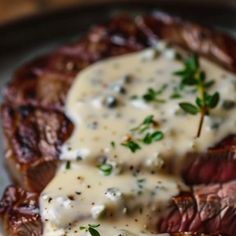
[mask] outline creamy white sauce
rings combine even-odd
[[[179,108],[179,103],[185,101],[195,102],[196,92],[191,88],[185,88],[178,99],[171,98],[181,80],[172,73],[183,68],[183,62],[175,58],[175,49],[171,48],[162,50],[159,43],[159,50],[149,49],[137,53],[116,57],[96,63],[80,73],[74,83],[69,93],[66,104],[66,113],[75,125],[74,133],[68,141],[63,145],[61,157],[62,162],[55,177],[42,193],[40,199],[41,214],[45,226],[44,235],[90,235],[79,229],[81,225],[87,225],[94,222],[100,224],[98,230],[102,236],[135,235],[149,235],[156,232],[154,226],[157,221],[161,211],[166,207],[171,198],[179,193],[184,187],[180,180],[175,176],[168,176],[168,163],[174,163],[175,169],[188,152],[204,152],[209,147],[214,145],[227,135],[236,131],[236,109],[226,109],[223,103],[236,102],[236,79],[234,75],[226,71],[209,61],[201,58],[201,67],[206,73],[206,78],[215,82],[209,91],[220,91],[220,104],[211,112],[211,116],[205,118],[200,138],[196,139],[199,117],[187,114]],[[138,141],[140,148],[134,152],[121,144],[127,141],[127,137],[138,140],[142,139],[147,132],[151,133],[155,131],[161,131],[165,134],[162,140],[148,144]],[[146,117],[152,115],[156,126],[151,126],[142,133],[130,130],[141,124]],[[148,102],[142,97],[150,88],[162,91],[158,97],[163,102]],[[109,176],[104,176],[97,166],[103,164],[111,166],[111,172]],[[73,161],[69,169],[65,167],[68,160]],[[127,230],[132,233],[126,234],[121,230]]]
[[[148,174],[130,175],[130,173],[125,173],[121,175],[103,176],[96,167],[84,165],[79,163],[75,163],[71,165],[70,170],[66,170],[64,165],[62,165],[56,176],[48,186],[41,197],[44,210],[42,212],[42,218],[50,220],[50,222],[56,229],[61,228],[67,228],[66,232],[72,232],[75,228],[79,228],[78,224],[81,225],[81,221],[96,220],[104,227],[110,221],[110,227],[115,227],[119,229],[125,229],[137,234],[141,232],[155,232],[152,223],[156,222],[159,211],[166,205],[168,199],[177,194],[178,194],[179,188],[175,178],[168,177],[160,175]],[[72,230],[68,230],[68,225],[75,225]],[[105,235],[114,235],[106,233]],[[84,233],[79,232],[79,235]],[[107,223],[106,219],[109,219]]]

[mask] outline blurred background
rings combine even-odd
[[[30,15],[39,12],[54,8],[60,8],[58,7],[68,6],[72,4],[75,4],[86,1],[86,0],[0,0],[0,22],[3,22],[27,15]]]
[[[9,21],[19,18],[21,18],[25,16],[43,12],[53,9],[67,7],[73,5],[84,4],[82,3],[90,4],[94,2],[100,2],[104,0],[0,0],[0,24]],[[186,1],[180,0],[165,0],[165,2],[170,3],[176,2],[180,4],[192,3],[193,2],[200,4],[207,5],[213,5],[211,6],[220,5],[227,5],[230,7],[236,7],[236,0],[184,0]],[[124,0],[105,0],[110,2],[114,1],[118,2],[122,2]],[[158,2],[164,2],[164,0],[155,0]],[[151,1],[149,0],[143,0],[146,1]]]

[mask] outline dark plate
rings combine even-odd
[[[95,4],[85,4],[51,12],[47,12],[44,14],[40,14],[0,26],[0,88],[2,89],[6,82],[10,80],[13,72],[16,68],[26,61],[38,55],[48,52],[53,48],[67,41],[75,40],[77,38],[92,25],[101,22],[107,21],[109,17],[120,12],[126,12],[134,14],[149,12],[156,10],[163,10],[173,14],[179,15],[187,19],[189,19],[227,31],[232,33],[236,32],[236,6],[235,1],[228,2],[226,1],[204,1],[162,0],[150,1],[152,0],[138,1],[126,1],[107,2],[102,2]],[[0,164],[0,195],[4,188],[9,182],[7,175],[4,171],[3,165]],[[3,150],[1,145],[0,150]],[[0,153],[3,155],[3,151]]]

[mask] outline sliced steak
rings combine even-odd
[[[203,185],[195,186],[192,193],[183,193],[176,197],[174,197],[171,205],[170,210],[164,218],[160,220],[159,224],[159,228],[161,232],[198,232],[209,234],[207,233],[221,233],[227,236],[235,236],[236,230],[236,223],[235,219],[236,215],[236,181],[233,181],[223,184]]]
[[[19,187],[13,186],[9,186],[5,191],[3,196],[0,202],[0,215],[2,216],[4,228],[4,235],[19,236],[42,236],[42,224],[40,219],[38,203],[38,195],[34,193],[30,192],[26,192],[26,191]]]
[[[184,167],[182,175],[187,184],[192,185],[205,183],[203,184],[214,183],[221,183],[236,179],[236,135],[230,135],[214,147],[210,148],[206,153],[202,154],[198,154],[187,156],[186,161],[186,166]]]
[[[2,110],[3,127],[4,131],[6,152],[6,162],[9,169],[15,180],[23,186],[27,190],[35,192],[40,192],[53,177],[57,166],[57,161],[62,143],[71,135],[73,128],[72,123],[66,118],[64,114],[57,111],[41,109],[30,106],[22,106],[14,108],[8,105],[3,105]]]

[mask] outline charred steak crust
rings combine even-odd
[[[40,192],[51,179],[54,175],[56,170],[59,151],[59,149],[63,142],[71,135],[73,128],[72,123],[61,112],[47,109],[34,107],[30,105],[26,106],[19,106],[14,108],[7,104],[3,104],[2,107],[2,117],[5,139],[6,163],[15,181],[20,184],[26,189],[36,192]]]
[[[10,186],[6,189],[0,204],[0,212],[3,216],[3,224],[5,232],[12,236],[15,235],[24,236],[28,235],[35,236],[40,236],[42,233],[42,224],[40,219],[38,201],[38,194],[28,192],[23,189],[19,187],[14,186]]]
[[[151,16],[143,16],[134,20],[126,16],[120,16],[113,19],[106,25],[95,26],[78,42],[66,45],[47,55],[38,58],[26,64],[16,71],[12,80],[7,86],[4,92],[4,102],[1,113],[3,122],[7,165],[15,181],[24,188],[13,186],[7,188],[0,203],[0,213],[3,219],[6,234],[13,235],[41,235],[42,227],[37,200],[38,195],[54,175],[58,160],[61,145],[71,134],[73,126],[63,113],[63,108],[66,96],[75,76],[79,71],[92,63],[105,58],[137,51],[151,45],[158,39],[162,39],[203,55],[219,63],[231,71],[236,71],[236,41],[225,35],[188,22],[159,13]],[[179,215],[174,231],[170,226],[160,225],[161,229],[170,232],[172,236],[204,236],[201,232],[210,233],[204,228],[181,228],[181,221],[186,215]],[[213,178],[209,176],[201,177],[191,172],[184,172],[187,182],[194,183],[224,182],[235,178],[235,173],[231,172],[225,177]],[[214,165],[214,155],[206,155],[201,158],[198,167],[204,171],[205,158],[209,159],[209,165]],[[187,200],[196,205],[195,192],[182,195],[175,198],[185,201],[187,195]],[[230,137],[227,144],[221,143],[220,149],[224,150],[226,145],[231,154],[236,141]],[[215,151],[221,164],[229,157],[231,165],[236,166],[235,158],[219,154]],[[191,231],[197,232],[199,229],[201,233],[172,233],[180,231],[185,232]],[[195,166],[196,158],[188,164]],[[205,214],[208,208],[204,208],[201,213]],[[33,206],[31,199],[35,199]],[[213,236],[220,236],[218,232]],[[235,236],[230,233],[226,236]],[[176,203],[174,209],[178,209]],[[176,212],[172,210],[175,217]]]

